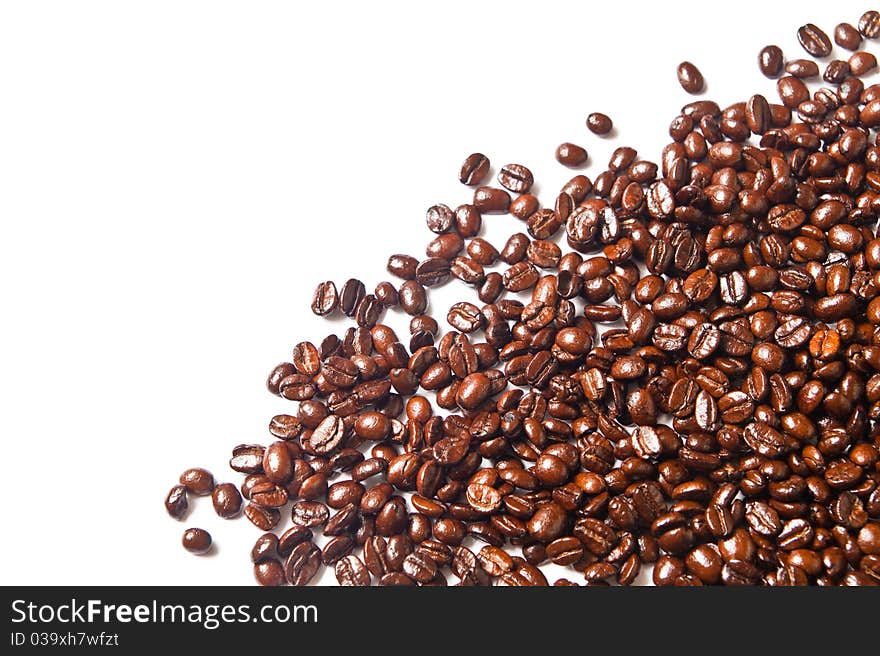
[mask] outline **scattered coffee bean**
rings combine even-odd
[[[182,544],[185,549],[191,553],[199,555],[205,554],[211,549],[212,543],[212,538],[208,532],[200,528],[189,528],[184,531],[182,538]]]
[[[797,36],[802,47],[812,56],[821,58],[829,55],[832,48],[831,42],[827,35],[819,28],[815,25],[811,23],[807,23],[798,29]]]
[[[473,153],[467,157],[461,167],[459,179],[462,184],[471,185],[478,185],[482,183],[488,174],[490,163],[488,158],[484,155],[480,153]]]
[[[602,113],[595,112],[588,115],[586,122],[588,129],[593,133],[599,135],[606,135],[611,132],[613,125],[611,118]]]
[[[582,165],[588,160],[588,153],[583,147],[570,143],[563,143],[556,149],[556,157],[557,161],[566,166],[571,167],[577,167]]]
[[[678,65],[677,74],[679,83],[686,92],[690,94],[698,94],[702,92],[705,86],[703,75],[692,62],[685,61]]]
[[[769,78],[777,78],[782,71],[784,64],[784,56],[782,51],[778,46],[772,45],[767,45],[759,53],[759,67],[762,73]]]
[[[214,487],[214,478],[212,474],[205,469],[197,468],[191,468],[183,472],[180,477],[180,484],[184,486],[189,493],[200,496],[210,495]]]

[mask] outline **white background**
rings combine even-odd
[[[264,390],[265,374],[299,342],[345,328],[313,316],[307,309],[316,282],[358,275],[371,287],[385,278],[384,264],[390,252],[420,253],[429,237],[423,211],[435,202],[467,203],[471,191],[457,182],[458,165],[469,152],[484,151],[496,166],[518,161],[532,168],[546,204],[571,174],[552,159],[556,144],[570,140],[588,147],[596,177],[615,145],[630,144],[656,160],[670,119],[689,98],[676,84],[675,67],[684,58],[695,61],[708,81],[707,94],[724,106],[759,91],[774,99],[774,84],[759,74],[755,58],[760,47],[775,41],[792,57],[802,56],[794,31],[809,20],[830,31],[841,19],[855,23],[866,7],[861,2],[807,3],[740,2],[723,8],[705,2],[613,3],[572,2],[313,3],[295,2],[44,2],[32,0],[0,4],[0,338],[0,430],[5,501],[0,543],[0,582],[7,584],[246,584],[252,582],[248,551],[258,532],[245,520],[230,522],[215,517],[208,498],[197,500],[185,524],[207,527],[218,545],[213,557],[194,558],[178,546],[183,525],[165,515],[163,497],[185,466],[205,465],[221,480],[241,481],[226,465],[231,445],[266,440],[269,417],[291,406]],[[589,135],[583,121],[590,111],[605,111],[615,120],[616,141]],[[489,237],[522,229],[512,217],[488,217]],[[452,294],[472,295],[456,283],[434,298],[443,315]]]

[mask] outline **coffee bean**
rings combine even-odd
[[[336,562],[335,567],[335,575],[340,586],[347,587],[365,587],[371,584],[370,572],[356,555],[351,554],[344,557]]]
[[[507,191],[491,187],[481,186],[474,191],[473,204],[480,213],[506,213],[509,208],[511,200]]]
[[[606,115],[602,113],[595,112],[588,115],[586,122],[588,129],[593,133],[599,135],[606,135],[612,130],[613,126],[612,120]]]
[[[502,167],[498,174],[498,182],[505,188],[514,193],[526,193],[531,187],[534,181],[533,176],[530,170],[524,166],[519,164],[509,164]]]
[[[212,539],[209,533],[203,529],[199,528],[189,528],[184,531],[182,538],[182,544],[185,549],[191,553],[198,555],[206,554],[212,548]]]
[[[389,256],[387,266],[387,270],[394,275],[405,280],[411,280],[415,279],[418,260],[411,256],[400,254]]]
[[[264,531],[268,531],[275,527],[280,521],[280,513],[277,508],[260,506],[254,503],[248,503],[244,509],[244,515],[258,528]]]
[[[858,32],[865,38],[874,39],[880,36],[880,12],[873,10],[865,12],[861,17],[858,23]]]
[[[435,257],[431,257],[421,262],[416,269],[416,280],[422,285],[426,287],[431,287],[440,285],[446,282],[449,278],[451,274],[451,267],[450,262],[446,259]]]
[[[767,45],[760,51],[758,59],[761,72],[768,78],[775,78],[781,73],[784,63],[784,56],[780,48],[774,45]]]
[[[819,76],[819,66],[815,61],[808,59],[797,59],[786,62],[785,69],[786,73],[800,79],[807,79]]]
[[[438,234],[442,234],[450,231],[454,224],[454,215],[451,209],[447,206],[443,204],[432,205],[427,211],[426,216],[426,222],[429,229],[433,232]]]
[[[307,528],[313,528],[324,525],[327,521],[329,517],[329,511],[325,505],[316,501],[300,501],[293,506],[292,513],[292,520],[298,525]]]
[[[567,142],[560,145],[556,150],[556,158],[558,162],[568,167],[578,167],[583,165],[588,159],[588,153],[583,147]]]
[[[315,577],[321,565],[321,551],[312,542],[306,541],[298,544],[294,547],[284,564],[285,578],[290,585],[297,586],[304,586]]]
[[[849,72],[856,76],[861,76],[869,74],[873,72],[877,69],[877,60],[875,54],[864,51],[860,51],[852,54],[847,63]]]
[[[801,45],[810,55],[820,58],[828,56],[832,48],[831,42],[827,35],[819,28],[815,25],[811,23],[807,23],[798,29],[797,36]]]
[[[177,485],[171,488],[171,489],[166,497],[165,504],[166,509],[169,515],[175,519],[181,519],[186,514],[188,507],[188,503],[186,494],[188,489],[183,485]]]
[[[191,468],[183,472],[180,476],[180,484],[184,486],[189,493],[200,496],[210,495],[214,487],[214,478],[212,474],[205,469],[197,468]]]
[[[857,50],[861,44],[862,36],[855,27],[848,23],[840,23],[835,27],[834,34],[834,42],[841,47],[851,51]]]
[[[254,564],[254,577],[258,584],[262,586],[282,586],[286,581],[283,566],[276,560],[265,560]]]
[[[349,279],[344,283],[340,292],[339,307],[346,316],[353,317],[357,306],[366,293],[364,283],[356,279]]]
[[[690,94],[697,94],[703,91],[704,87],[704,80],[703,76],[696,66],[686,60],[678,65],[677,74],[679,83],[684,90]]]
[[[212,493],[212,501],[215,511],[219,516],[227,519],[235,517],[241,512],[242,504],[242,497],[237,487],[231,483],[223,483],[216,486]]]
[[[488,173],[490,165],[489,159],[484,155],[480,153],[473,153],[467,157],[461,167],[459,179],[462,184],[471,185],[479,185],[484,181]]]
[[[331,281],[326,281],[319,284],[314,292],[311,307],[313,313],[319,316],[325,316],[331,314],[338,306],[339,300],[336,285]]]

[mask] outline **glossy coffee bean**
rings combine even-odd
[[[209,533],[203,529],[197,528],[189,528],[184,531],[182,538],[182,544],[185,549],[191,553],[198,555],[202,555],[210,551],[212,544],[212,539]]]

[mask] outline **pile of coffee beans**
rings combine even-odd
[[[423,256],[391,254],[386,269],[402,283],[321,282],[311,303],[314,314],[350,316],[354,326],[314,343],[303,340],[268,376],[268,391],[293,402],[291,412],[270,419],[270,443],[234,447],[229,466],[245,477],[240,486],[222,483],[202,469],[186,470],[165,501],[171,517],[184,518],[189,495],[210,495],[220,517],[243,515],[261,531],[251,553],[256,580],[263,585],[305,585],[326,565],[343,585],[547,585],[542,563],[566,566],[572,574],[555,585],[633,583],[647,565],[657,585],[875,585],[880,583],[880,368],[880,85],[866,86],[862,78],[878,66],[864,44],[880,35],[880,12],[868,11],[857,23],[836,25],[832,41],[852,55],[831,61],[832,40],[820,27],[807,23],[796,32],[806,57],[787,60],[780,47],[766,46],[757,57],[762,74],[777,79],[778,103],[757,94],[725,108],[706,98],[689,102],[673,120],[658,164],[641,157],[633,147],[618,147],[595,180],[576,174],[546,208],[531,192],[534,174],[520,163],[502,166],[491,184],[489,157],[475,152],[462,163],[458,179],[474,188],[471,204],[431,206],[426,223],[433,236]],[[482,216],[506,212],[523,225],[502,245],[481,238]],[[462,283],[462,299],[443,312],[429,311],[429,290],[454,278]],[[705,80],[695,65],[683,62],[677,76],[687,93],[701,93]],[[584,147],[566,142],[555,151],[560,163],[577,168],[589,159]],[[399,335],[381,320],[389,309],[410,315],[409,335]],[[210,549],[211,537],[200,529],[189,529],[182,542],[197,554]],[[600,136],[613,129],[610,117],[594,112],[586,125]],[[288,516],[293,524],[280,535],[273,532]],[[807,84],[820,78],[828,85],[811,91]]]

